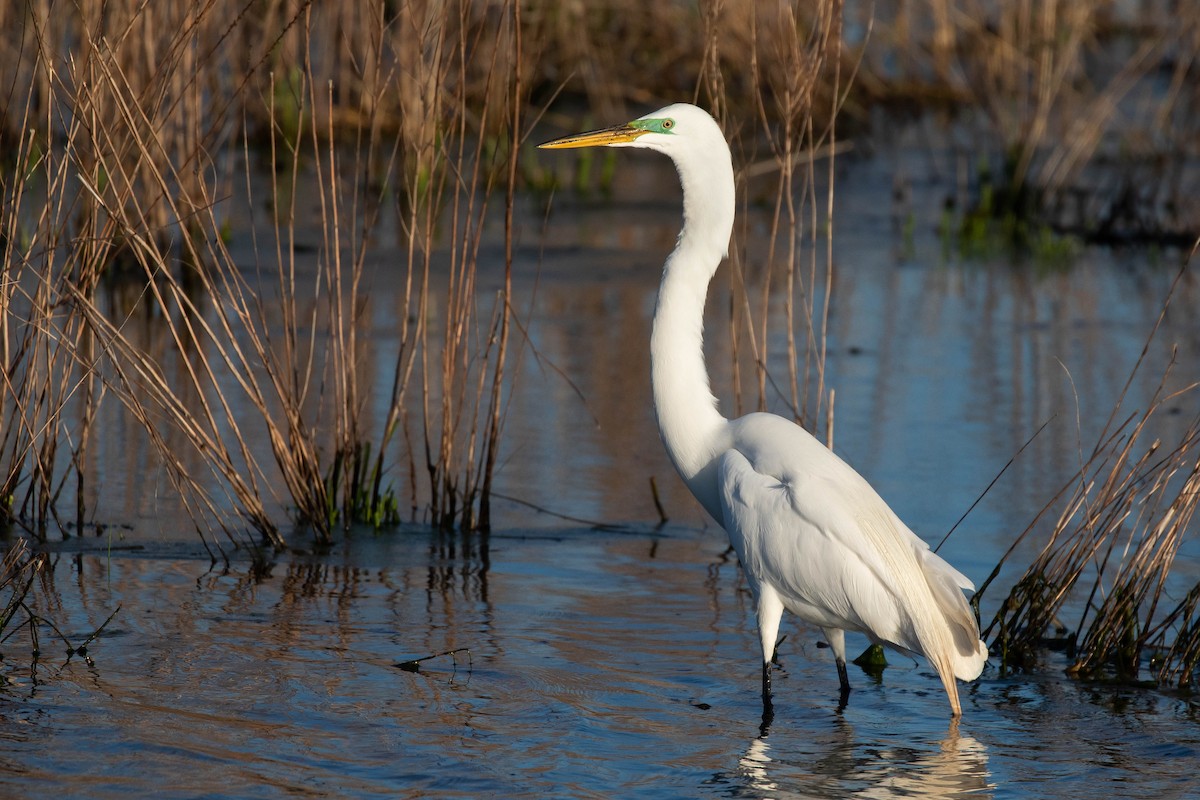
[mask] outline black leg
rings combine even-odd
[[[845,661],[841,658],[837,658],[836,663],[839,679],[840,688],[839,697],[839,711],[844,709],[847,704],[851,690]]]
[[[771,694],[771,689],[770,666],[769,662],[764,662],[762,674],[762,701],[763,705],[762,716],[762,721],[760,725],[760,736],[766,736],[767,735],[774,716],[773,705]]]

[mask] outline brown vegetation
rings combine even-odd
[[[1027,244],[1043,226],[1093,241],[1171,243],[1188,248],[1200,233],[1200,164],[1200,82],[1196,81],[1200,17],[1180,14],[1174,4],[1150,2],[1124,6],[1100,0],[1066,2],[1019,0],[991,3],[933,0],[926,4],[886,4],[876,9],[860,83],[864,95],[895,107],[934,105],[957,117],[968,135],[961,155],[970,161],[971,206],[957,209],[962,225],[990,219],[1011,237]]]
[[[751,85],[756,105],[743,109],[759,120],[780,176],[771,260],[778,245],[792,297],[812,297],[799,288],[801,232],[818,245],[818,208],[811,201],[814,152],[830,139],[841,80],[824,65],[839,63],[840,4],[827,2],[813,20],[785,7],[762,18],[755,4],[708,2],[699,12],[671,5],[632,15],[589,8],[359,3],[324,5],[288,0],[221,0],[195,7],[160,7],[130,2],[82,2],[62,11],[31,0],[0,10],[0,64],[9,80],[0,126],[12,157],[4,169],[3,492],[5,516],[44,538],[51,524],[63,534],[86,523],[83,461],[99,402],[120,400],[151,440],[206,542],[220,549],[214,530],[241,544],[247,526],[269,543],[282,544],[278,504],[327,542],[337,524],[396,521],[402,510],[440,525],[488,526],[489,489],[505,414],[504,370],[511,344],[511,217],[520,178],[517,161],[531,118],[528,97],[576,91],[600,110],[653,96],[699,95],[722,118]],[[363,429],[364,274],[380,219],[393,216],[404,242],[402,332],[385,420],[377,431]],[[272,177],[270,243],[254,238],[254,264],[238,263],[229,248],[231,197],[251,193],[253,161],[266,156]],[[310,303],[297,296],[297,227],[307,223],[298,195],[302,175],[315,180],[319,210],[319,297]],[[481,294],[477,278],[483,225],[502,197],[507,235],[500,293]],[[751,294],[743,288],[733,325],[749,335],[761,403],[766,400],[765,320],[751,324]],[[820,363],[821,319],[789,303],[787,325],[807,341],[808,363]],[[808,370],[791,372],[791,402],[799,408],[808,398]],[[660,82],[635,98],[612,92],[615,86],[644,84],[653,71]],[[77,500],[73,520],[62,519],[63,496]],[[145,319],[160,332],[147,339],[132,321]],[[806,279],[819,280],[814,249]],[[674,47],[651,46],[670,30]],[[749,73],[737,65],[753,51]]]
[[[1200,637],[1196,637],[1198,583],[1170,608],[1169,576],[1200,502],[1200,414],[1192,418],[1178,442],[1146,441],[1158,414],[1194,403],[1200,382],[1168,390],[1172,364],[1146,408],[1130,413],[1122,410],[1126,398],[1119,398],[1092,451],[1082,458],[1079,470],[1013,544],[976,595],[975,607],[1021,541],[1039,528],[1042,517],[1058,513],[1038,554],[1009,591],[984,635],[994,637],[993,652],[1003,669],[1035,666],[1047,645],[1067,650],[1072,661],[1068,671],[1080,677],[1137,680],[1148,652],[1155,654],[1149,666],[1157,683],[1190,686],[1200,661]],[[1081,592],[1087,595],[1073,631],[1061,620]],[[1126,385],[1127,392],[1143,365],[1139,360]],[[1186,264],[1176,277],[1176,286],[1187,274]],[[1159,322],[1169,309],[1169,295]]]
[[[469,2],[445,7],[407,5],[390,18],[384,5],[226,1],[194,7],[92,2],[72,4],[67,13],[33,2],[5,5],[0,60],[10,81],[2,121],[12,157],[4,166],[3,289],[3,507],[5,516],[44,538],[50,523],[66,534],[58,503],[66,480],[85,481],[79,453],[88,446],[96,407],[105,394],[117,397],[145,430],[203,535],[217,528],[240,544],[246,524],[270,544],[284,543],[272,500],[281,487],[297,521],[327,542],[335,525],[359,519],[378,524],[399,518],[397,491],[383,480],[393,436],[418,437],[423,444],[407,448],[414,511],[420,501],[438,524],[487,525],[487,506],[479,502],[494,465],[503,417],[502,375],[508,336],[508,283],[497,297],[478,298],[475,279],[482,222],[497,188],[512,203],[517,147],[491,147],[496,141],[519,142],[524,109],[518,8],[512,3],[482,12]],[[362,429],[361,347],[364,267],[377,219],[392,211],[408,240],[403,318],[409,321],[397,355],[390,410],[382,432]],[[230,196],[251,191],[252,161],[266,157],[273,180],[272,245],[255,251],[256,264],[237,264],[228,247]],[[307,221],[297,206],[300,174],[315,176],[320,210],[320,295],[312,304],[296,296],[296,228]],[[102,286],[133,285],[125,307],[112,307]],[[161,333],[145,341],[133,320],[150,319]],[[269,453],[251,443],[265,430]],[[434,315],[449,322],[436,331],[426,323]],[[283,325],[271,327],[278,304]]]

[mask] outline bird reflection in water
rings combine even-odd
[[[903,747],[889,747],[886,742],[871,743],[857,739],[853,726],[840,715],[833,722],[835,728],[824,752],[791,752],[773,749],[768,736],[761,735],[751,740],[733,775],[718,776],[718,782],[739,784],[738,796],[782,798],[829,798],[850,796],[875,800],[906,797],[992,797],[986,746],[972,737],[959,733],[958,720],[952,720],[944,737],[927,748],[912,742]],[[799,740],[788,738],[789,746]]]

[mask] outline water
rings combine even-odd
[[[136,440],[115,422],[94,452],[109,489],[97,501],[97,519],[126,526],[61,543],[29,601],[76,646],[116,613],[82,658],[43,626],[40,661],[31,666],[27,628],[3,643],[0,795],[108,797],[936,797],[1195,797],[1200,707],[1190,695],[1072,682],[1052,655],[1041,673],[1001,676],[994,666],[962,691],[964,718],[952,725],[940,685],[928,665],[894,655],[880,682],[852,667],[854,691],[845,710],[836,708],[836,674],[816,632],[785,619],[774,721],[762,736],[756,639],[747,590],[723,538],[672,474],[653,427],[645,355],[658,266],[675,233],[678,197],[647,187],[675,186],[669,165],[650,159],[619,172],[620,189],[653,199],[632,210],[564,200],[540,243],[540,212],[527,209],[519,269],[530,311],[526,328],[539,357],[520,362],[498,489],[498,531],[487,537],[406,529],[379,535],[358,529],[328,552],[309,551],[303,538],[266,568],[237,560],[214,569]],[[1026,438],[1046,419],[1054,420],[946,544],[945,555],[977,582],[1071,472],[1120,393],[1173,277],[1172,256],[1087,250],[1069,272],[995,259],[962,263],[944,257],[935,232],[941,186],[916,187],[916,236],[901,247],[889,205],[892,168],[886,156],[842,167],[828,382],[837,389],[835,446],[927,540],[939,540]],[[1169,315],[1130,394],[1131,409],[1152,391],[1174,344],[1184,383],[1200,361],[1200,329],[1191,313]],[[722,317],[728,284],[718,279],[710,312],[709,360],[724,407],[732,407],[727,336]],[[385,367],[393,289],[380,280],[369,301],[381,330],[367,357]],[[1189,402],[1157,423],[1166,440],[1195,413]],[[655,478],[671,523],[657,529],[649,478]],[[1175,308],[1197,307],[1195,282],[1184,285]],[[457,649],[406,672],[396,664]],[[1197,554],[1185,551],[1180,570],[1194,575]],[[617,527],[601,531],[555,514]],[[783,345],[768,347],[775,371]]]
[[[993,668],[963,692],[964,718],[953,725],[937,679],[928,667],[893,655],[880,684],[852,667],[855,690],[844,712],[836,709],[836,674],[814,631],[787,624],[776,688],[776,716],[767,736],[760,735],[756,648],[745,587],[719,536],[684,530],[607,532],[581,529],[475,538],[410,530],[402,537],[359,534],[332,554],[284,558],[265,575],[238,564],[218,574],[200,559],[64,554],[56,559],[52,592],[43,599],[76,643],[120,606],[106,634],[90,648],[93,665],[46,646],[36,686],[25,680],[19,641],[9,643],[1,793],[101,797],[157,796],[558,797],[1062,797],[1098,789],[1106,797],[1187,796],[1200,742],[1195,702],[1154,691],[1080,685],[1057,673],[1001,678]],[[424,661],[416,674],[394,664],[455,648],[471,651]]]

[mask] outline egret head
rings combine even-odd
[[[541,144],[540,148],[559,149],[602,146],[648,148],[665,154],[673,160],[681,181],[684,197],[684,228],[678,241],[681,248],[685,243],[691,248],[702,247],[717,258],[699,258],[694,261],[704,266],[699,272],[706,282],[728,249],[735,214],[735,185],[730,152],[721,129],[708,113],[693,105],[681,103],[670,105],[627,123],[599,130],[568,136]]]
[[[693,105],[679,103],[670,105],[632,121],[611,127],[555,139],[538,146],[545,149],[564,149],[600,146],[649,148],[674,156],[687,149],[703,149],[714,146],[714,139],[724,146],[724,138],[717,124],[708,113]]]

